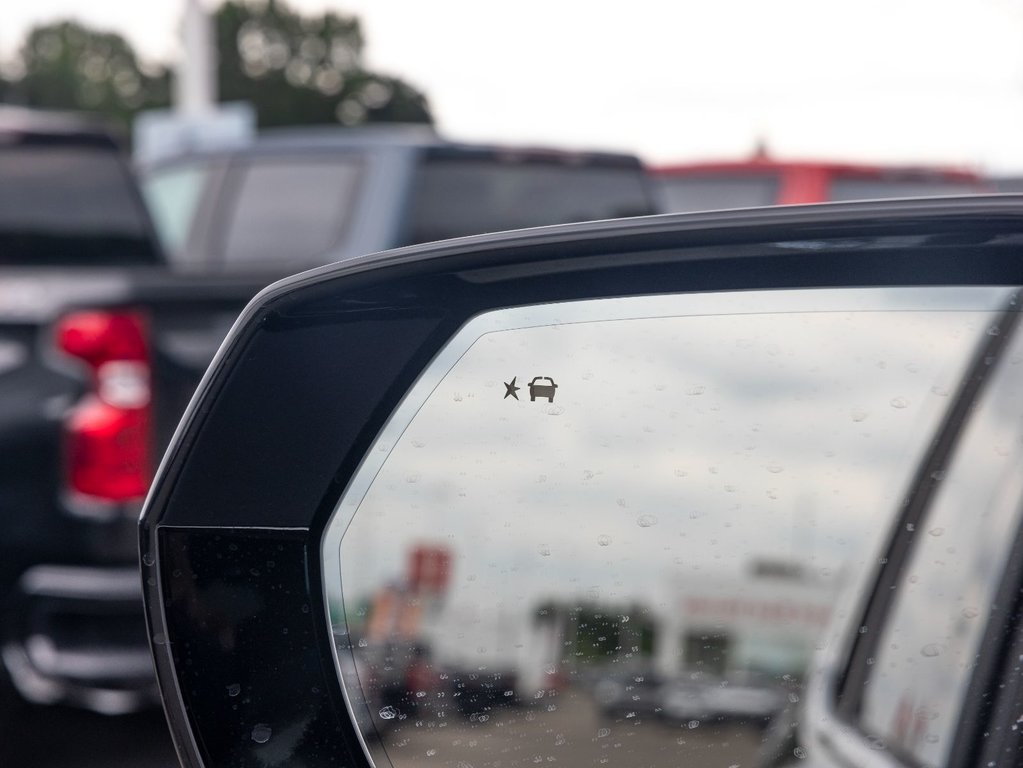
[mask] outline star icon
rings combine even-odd
[[[520,387],[516,386],[516,382],[517,376],[509,382],[504,382],[504,386],[506,387],[506,393],[502,399],[506,399],[510,396],[517,400],[518,400],[517,392],[519,391]]]

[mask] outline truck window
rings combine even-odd
[[[344,238],[356,196],[360,166],[358,157],[283,159],[270,158],[257,160],[240,170],[234,209],[227,224],[224,245],[224,256],[227,269],[298,267],[330,261],[324,254]]]
[[[977,185],[966,181],[953,181],[945,179],[920,179],[848,178],[836,177],[831,184],[829,199],[834,201],[897,198],[932,197],[940,196],[977,194],[980,190]]]
[[[129,172],[116,152],[102,147],[46,144],[20,145],[0,147],[0,265],[52,265],[153,263],[159,259],[150,235],[147,213]]]
[[[755,207],[775,204],[778,198],[779,178],[774,174],[741,175],[740,176],[692,175],[660,178],[660,189],[665,212],[686,212]]]
[[[426,155],[419,169],[412,190],[409,222],[403,244],[412,244],[468,235],[538,226],[654,213],[642,171],[638,166],[621,165],[571,164],[543,159],[534,160],[504,159],[496,155],[461,157],[449,154]]]
[[[210,166],[197,163],[170,167],[155,171],[143,181],[142,189],[163,247],[172,259],[185,249],[204,186],[210,172]]]

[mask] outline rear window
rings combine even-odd
[[[231,269],[300,266],[328,261],[327,253],[345,237],[349,225],[351,209],[355,201],[361,163],[358,157],[333,157],[262,159],[238,171],[240,175],[233,212],[227,224],[224,253],[227,267]]]
[[[847,178],[837,177],[832,182],[830,192],[830,200],[839,201],[897,198],[910,198],[976,194],[979,190],[977,185],[966,181],[955,181],[940,179],[892,179],[870,178]]]
[[[660,183],[661,193],[666,212],[686,212],[754,207],[773,205],[778,200],[779,180],[776,175],[766,174],[750,175],[690,175],[674,177],[662,177]]]
[[[459,157],[442,155],[425,157],[413,185],[409,222],[404,243],[412,244],[468,235],[546,225],[649,214],[654,212],[641,169],[637,166],[580,164],[571,165],[546,159],[504,160],[498,157]]]
[[[60,265],[150,263],[157,260],[157,254],[150,236],[147,215],[132,178],[117,153],[100,147],[63,145],[19,145],[0,147],[0,265],[56,264]]]

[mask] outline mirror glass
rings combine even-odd
[[[753,765],[780,740],[803,703],[806,674],[830,624],[854,608],[843,592],[871,571],[894,514],[973,360],[1013,300],[1008,289],[934,287],[787,291],[626,298],[508,309],[470,320],[431,363],[388,422],[336,508],[323,543],[325,586],[342,684],[369,754],[377,767],[590,765],[663,767]]]

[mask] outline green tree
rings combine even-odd
[[[137,111],[168,105],[170,81],[168,71],[161,67],[144,67],[129,43],[117,34],[92,30],[76,22],[66,21],[32,28],[21,48],[17,68],[23,74],[8,84],[2,98],[35,108],[97,112],[127,128]]]
[[[348,125],[377,122],[432,122],[425,96],[400,78],[369,72],[362,63],[364,40],[358,19],[330,12],[317,16],[303,16],[278,0],[259,2],[228,0],[216,13],[216,34],[219,51],[218,90],[223,101],[248,101],[254,105],[260,126],[342,123]]]
[[[432,122],[425,95],[401,79],[369,71],[363,65],[364,40],[357,18],[330,13],[305,17],[281,2],[270,0],[262,3],[228,0],[215,12],[216,38],[219,47],[218,86],[221,101],[248,101],[254,105],[260,126],[308,124],[357,124],[379,122]],[[36,108],[95,112],[127,128],[138,111],[166,106],[170,103],[171,75],[167,67],[144,64],[126,40],[115,33],[96,31],[71,20],[33,28],[9,69],[19,76],[0,80],[0,101]]]

